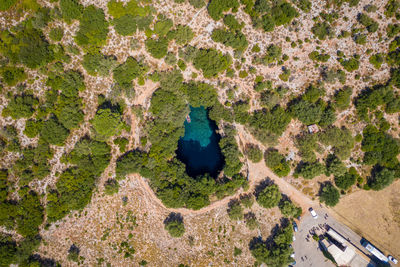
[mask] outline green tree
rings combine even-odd
[[[264,188],[257,196],[257,201],[259,205],[265,208],[271,208],[277,206],[280,201],[282,197],[279,188],[275,183]]]
[[[12,66],[7,66],[0,69],[0,74],[2,77],[4,82],[9,86],[14,86],[19,83],[25,80],[27,77],[26,73],[25,73],[23,68],[20,68]]]
[[[80,4],[79,1],[71,0],[60,0],[60,7],[63,19],[68,23],[75,19],[76,20],[80,19],[83,13],[83,9],[84,9],[83,5]]]
[[[344,175],[339,176],[335,176],[335,184],[338,188],[346,190],[350,188],[356,181],[360,176],[359,176],[355,170],[354,169],[355,173],[350,171],[345,173]]]
[[[272,171],[280,177],[286,176],[288,175],[290,171],[290,167],[288,163],[286,161],[284,156],[280,154],[277,150],[267,150],[264,155],[265,163]]]
[[[126,36],[131,35],[136,32],[137,28],[136,18],[134,16],[130,14],[126,14],[126,15],[114,19],[113,22],[114,28],[119,35]]]
[[[134,58],[130,57],[128,57],[126,61],[122,64],[117,67],[113,70],[113,76],[115,80],[120,86],[124,88],[128,88],[132,87],[132,80],[142,75],[147,71],[147,67],[140,63]]]
[[[212,19],[216,20],[220,20],[223,16],[223,12],[225,12],[231,9],[236,11],[239,7],[239,2],[236,0],[212,0],[208,5],[207,9],[209,14]]]
[[[183,236],[185,229],[182,216],[179,214],[174,213],[170,213],[169,215],[164,222],[165,229],[168,231],[171,236],[176,238],[179,237]]]
[[[331,154],[327,157],[326,162],[326,168],[328,175],[332,174],[335,176],[341,176],[345,174],[347,170],[346,166],[345,165],[339,158],[332,154]]]
[[[286,201],[281,201],[279,204],[279,208],[281,212],[285,217],[289,217],[296,218],[301,215],[302,211],[301,207],[298,207],[293,203],[289,200],[284,200]]]
[[[385,188],[391,184],[395,179],[396,175],[395,171],[385,168],[384,168],[379,171],[375,172],[372,178],[369,182],[369,184],[370,188],[377,191]]]
[[[215,77],[218,73],[223,71],[227,69],[231,64],[232,60],[229,55],[224,55],[220,52],[214,49],[201,49],[197,51],[196,55],[193,60],[194,67],[199,70],[202,70],[205,78]]]
[[[38,101],[34,96],[30,95],[18,95],[13,98],[10,101],[6,108],[3,110],[2,115],[5,117],[11,116],[13,119],[28,118],[32,116],[35,111],[35,107],[38,105]]]
[[[106,42],[108,31],[108,23],[105,19],[105,15],[103,10],[92,5],[90,5],[84,9],[82,16],[80,19],[80,24],[78,32],[76,33],[75,40],[78,45],[82,46],[85,50],[90,51],[94,51],[106,44]]]
[[[109,108],[99,109],[91,122],[94,128],[96,134],[96,138],[100,140],[108,140],[111,136],[120,134],[124,127],[124,123],[119,112],[114,111]]]
[[[330,183],[328,183],[324,185],[323,184],[320,196],[320,201],[325,203],[328,206],[334,206],[339,202],[340,194],[336,187],[335,187]]]
[[[56,118],[52,117],[51,118],[44,122],[40,132],[40,135],[42,139],[50,144],[61,146],[65,144],[64,143],[69,134],[69,131],[62,125],[59,122]]]
[[[251,144],[247,144],[245,147],[245,153],[246,155],[252,162],[257,163],[261,161],[263,157],[263,154],[261,150],[258,146],[258,145]]]
[[[296,167],[295,175],[299,175],[305,178],[306,179],[311,179],[324,173],[326,169],[325,166],[317,161],[313,162],[307,162],[299,164],[297,168]]]
[[[165,38],[159,38],[158,40],[148,38],[145,42],[146,50],[155,58],[160,59],[166,56],[168,51],[168,40]]]
[[[95,53],[89,53],[85,54],[83,58],[82,65],[88,73],[89,74],[95,76],[99,75],[102,76],[108,76],[111,69],[112,70],[116,65],[116,60],[114,56],[107,56],[102,54],[98,52],[93,52]]]

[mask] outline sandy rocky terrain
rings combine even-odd
[[[255,203],[252,209],[260,224],[259,230],[249,231],[243,221],[234,222],[229,219],[226,212],[228,202],[243,192],[238,192],[235,196],[218,201],[199,211],[179,210],[169,210],[161,204],[142,177],[131,175],[121,182],[119,193],[108,197],[103,192],[103,184],[109,178],[114,176],[115,160],[121,154],[114,145],[111,163],[99,180],[97,188],[90,204],[81,212],[75,212],[50,227],[41,231],[44,240],[38,252],[42,256],[55,259],[67,267],[75,264],[67,260],[67,251],[72,244],[79,246],[84,266],[102,266],[106,263],[116,266],[138,266],[140,261],[145,260],[149,266],[175,266],[181,263],[193,266],[250,266],[254,261],[248,248],[249,241],[256,236],[268,237],[272,228],[280,222],[281,214],[277,208],[266,210],[261,208]],[[272,43],[282,46],[283,53],[300,60],[288,60],[285,64],[292,74],[288,82],[283,82],[277,77],[282,73],[280,65],[270,67],[258,65],[256,75],[261,75],[279,85],[286,86],[291,94],[300,94],[307,85],[321,78],[320,71],[308,57],[318,44],[314,42],[292,48],[284,39],[288,36],[294,41],[307,38],[313,39],[311,28],[313,24],[312,18],[325,10],[324,1],[316,0],[310,13],[302,13],[297,20],[301,26],[279,27],[271,34],[252,29],[250,18],[240,9],[236,16],[247,24],[243,30],[249,42],[249,49],[257,43],[263,52]],[[360,191],[355,186],[352,193],[345,196],[334,210],[343,216],[345,223],[353,225],[361,234],[366,234],[393,253],[400,255],[400,244],[388,241],[393,233],[400,234],[400,200],[397,194],[400,182],[379,193]],[[376,53],[386,51],[388,46],[382,46],[377,42],[380,36],[385,36],[386,25],[391,22],[383,16],[385,1],[362,0],[356,8],[349,8],[346,3],[339,12],[341,18],[336,22],[335,29],[337,34],[342,30],[350,31],[353,24],[357,25],[356,16],[366,4],[374,3],[379,10],[371,16],[380,22],[379,31],[368,36],[368,44],[357,47],[351,38],[323,41],[318,45],[331,56],[326,65],[337,69],[336,50],[342,50],[348,55],[356,53],[361,55],[360,69],[355,72],[368,79],[354,80],[354,73],[347,75],[346,85],[354,87],[354,95],[374,81],[385,81],[389,76],[389,68],[386,64],[377,72],[369,62],[365,51],[370,48]],[[55,155],[52,161],[53,168],[50,176],[34,185],[41,194],[56,183],[56,174],[68,167],[60,162],[60,157],[71,150],[76,142],[90,130],[89,121],[94,116],[96,105],[96,94],[111,95],[112,77],[95,77],[88,75],[81,65],[79,56],[73,56],[66,69],[77,69],[83,73],[87,89],[82,95],[85,103],[85,123],[71,135],[65,148],[55,148]],[[188,4],[175,4],[172,0],[154,1],[154,9],[174,20],[174,24],[188,24],[196,34],[190,44],[199,47],[214,47],[233,55],[233,50],[211,40],[210,34],[213,28],[218,27],[223,22],[215,23],[208,15],[206,9],[196,10]],[[263,163],[255,164],[247,162],[251,189],[267,176],[276,181],[282,191],[305,209],[312,204],[320,182],[329,179],[324,176],[308,181],[290,176],[281,179],[275,177]],[[144,45],[145,36],[142,32],[130,37],[121,37],[110,27],[107,45],[103,49],[104,54],[116,56],[119,62],[124,62],[128,56],[141,57],[152,69],[167,70],[172,68],[163,61],[152,58],[146,51]],[[200,74],[196,79],[217,85],[221,103],[227,99],[226,91],[235,87],[235,96],[249,96],[253,110],[259,108],[258,95],[253,89],[254,73],[243,79],[235,78],[204,79],[200,73],[189,64],[184,74],[185,79],[191,79],[192,71]],[[125,99],[128,106],[125,116],[132,126],[131,133],[124,133],[130,140],[130,150],[138,146],[142,123],[132,110],[139,105],[146,115],[152,94],[159,85],[148,80],[143,86],[135,85],[136,95],[133,99]],[[284,154],[294,153],[294,161],[299,160],[294,143],[294,136],[306,130],[299,122],[293,121],[279,140],[278,150]],[[184,217],[186,231],[183,237],[173,240],[164,229],[163,220],[171,211],[180,212]],[[347,125],[355,135],[359,133],[363,125],[354,124],[354,109],[338,115],[337,126]],[[24,120],[14,121],[0,117],[0,125],[4,126],[15,123],[24,146],[37,143],[37,139],[30,139],[23,135]],[[38,96],[43,95],[45,79],[36,71],[30,71],[29,76],[34,82],[28,85]],[[259,143],[239,124],[237,139],[241,149],[247,143]],[[79,26],[76,22],[70,25],[63,23],[65,34],[61,43],[70,44]],[[132,257],[125,258],[121,244],[124,240],[136,250]],[[83,0],[84,6],[92,4],[107,10],[107,0]],[[0,27],[5,28],[23,19],[14,16],[12,20],[0,18]],[[325,85],[329,96],[343,85],[337,83]],[[246,59],[245,67],[250,67],[253,53],[248,49],[244,55]],[[137,40],[140,48],[135,50],[130,49],[131,39]],[[0,113],[7,104],[7,99],[0,97]],[[386,118],[394,125],[398,125],[398,117],[393,116]],[[375,216],[377,199],[383,208],[378,210],[381,216]],[[238,257],[233,255],[235,246],[243,251]],[[393,126],[392,135],[399,137],[399,129]],[[8,167],[13,157],[2,163],[1,167]],[[177,53],[178,48],[173,43],[168,49]],[[365,225],[365,218],[376,218],[371,220]],[[45,1],[41,3],[49,6],[53,3]],[[343,16],[348,16],[348,22],[343,22]],[[356,151],[353,156],[359,157],[361,152]]]

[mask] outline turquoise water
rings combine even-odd
[[[186,170],[188,175],[194,177],[208,172],[211,176],[216,177],[222,168],[224,163],[224,160],[218,143],[221,137],[215,132],[217,128],[215,122],[209,119],[207,110],[203,107],[196,108],[190,107],[190,115],[191,121],[189,124],[186,120],[184,124],[185,128],[185,135],[179,140],[178,145],[177,156],[179,160],[186,164]]]

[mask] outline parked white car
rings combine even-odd
[[[314,219],[317,219],[318,217],[317,213],[313,210],[313,207],[312,209],[310,206],[309,211]]]
[[[390,255],[389,254],[388,258],[392,263],[397,264],[398,262],[398,260],[392,256]]]

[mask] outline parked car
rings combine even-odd
[[[292,257],[294,260],[295,256],[295,253],[294,252],[289,256]]]
[[[296,261],[294,261],[288,266],[291,267],[292,267],[296,265]]]
[[[293,228],[294,232],[298,232],[298,228],[296,222],[294,221],[291,223],[293,224]]]
[[[397,264],[398,262],[398,260],[392,256],[390,255],[389,254],[388,258],[392,263]]]
[[[314,219],[317,219],[318,217],[317,213],[313,210],[313,207],[312,209],[310,206],[309,211]]]

